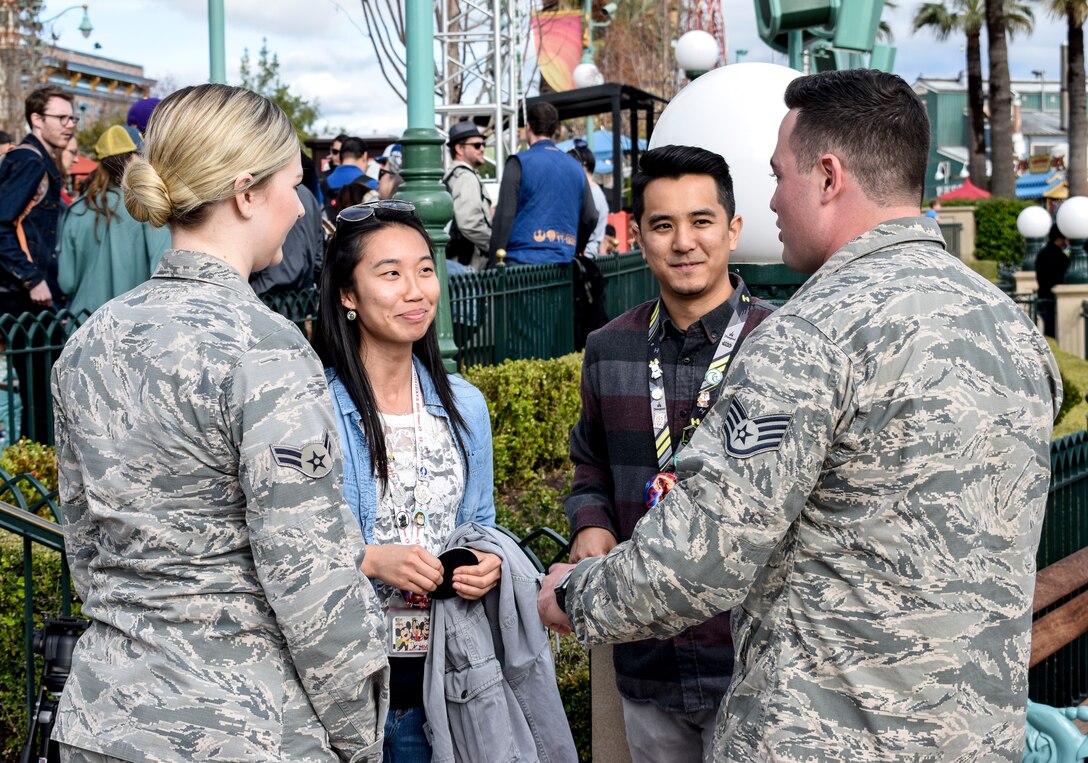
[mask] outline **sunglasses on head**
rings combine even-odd
[[[362,222],[374,216],[377,209],[405,212],[415,212],[415,206],[410,202],[392,199],[368,202],[345,208],[337,215],[336,222],[338,226],[342,222],[351,224]]]

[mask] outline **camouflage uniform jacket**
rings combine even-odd
[[[241,275],[223,261],[200,252],[168,251],[152,279],[102,307],[68,342],[53,372],[53,387],[65,539],[73,580],[93,625],[80,640],[60,707],[55,740],[130,761],[379,761],[388,695],[383,622],[371,585],[358,570],[364,548],[342,498],[338,440],[322,369],[298,328],[262,305]]]
[[[1060,373],[1043,338],[1016,304],[943,251],[938,225],[919,217],[882,223],[837,251],[794,297],[752,333],[731,366],[721,398],[680,457],[677,488],[638,524],[632,538],[601,560],[583,560],[570,578],[566,605],[573,627],[585,645],[671,634],[735,606],[733,632],[738,657],[734,678],[719,714],[713,761],[886,761],[1019,759],[1022,751],[1035,558],[1049,485],[1049,438],[1061,398]]]

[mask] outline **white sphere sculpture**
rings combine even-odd
[[[743,217],[744,224],[738,247],[731,257],[731,262],[781,263],[783,244],[779,241],[775,215],[768,206],[775,189],[769,163],[777,142],[778,127],[788,111],[783,100],[786,85],[801,74],[785,66],[752,62],[720,67],[696,79],[673,98],[657,122],[649,142],[649,149],[672,144],[702,147],[723,156],[729,165],[734,183],[737,213]]]
[[[690,72],[706,72],[716,67],[720,54],[720,49],[718,43],[712,35],[702,30],[692,30],[681,36],[675,45],[675,57],[678,65],[684,70]]]
[[[1050,230],[1052,223],[1050,214],[1041,206],[1034,205],[1023,209],[1017,218],[1017,229],[1025,239],[1037,239],[1046,238]]]
[[[1067,199],[1060,205],[1056,216],[1056,221],[1059,229],[1066,238],[1073,240],[1083,240],[1088,239],[1088,197],[1078,196]]]

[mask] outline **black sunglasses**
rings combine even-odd
[[[345,208],[338,214],[336,219],[337,227],[342,222],[351,224],[362,222],[374,216],[376,209],[415,213],[415,205],[410,202],[392,199],[363,203]]]
[[[478,150],[483,148],[485,145],[485,141],[480,141],[478,142],[466,142],[464,145]]]

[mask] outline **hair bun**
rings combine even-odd
[[[134,219],[140,222],[149,222],[156,227],[162,227],[169,221],[172,211],[171,199],[166,185],[154,167],[142,158],[136,158],[130,163],[125,172],[122,183],[125,206]]]

